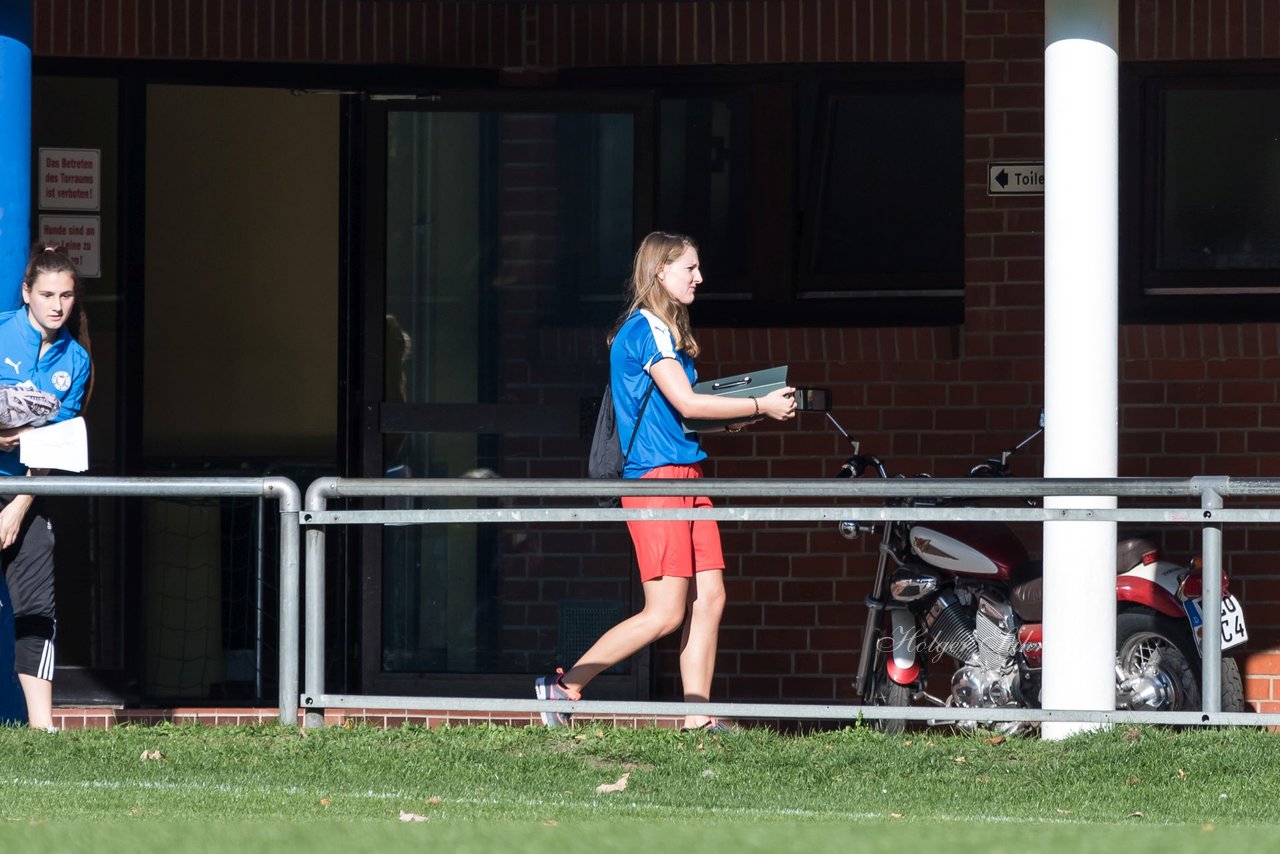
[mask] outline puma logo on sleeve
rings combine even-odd
[[[4,357],[4,364],[13,368],[15,375],[19,375],[20,371],[21,360],[17,362],[15,362],[8,357]]]

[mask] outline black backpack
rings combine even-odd
[[[621,478],[624,466],[634,444],[648,402],[654,388],[652,381],[643,398],[630,441],[625,453],[621,449],[612,399],[611,385],[605,385],[589,453],[588,472],[590,478],[615,479]],[[619,496],[597,497],[597,503],[602,507],[620,507]]]

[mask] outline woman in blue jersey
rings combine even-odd
[[[736,432],[762,417],[785,420],[795,417],[794,388],[782,388],[758,398],[730,398],[696,393],[694,361],[700,350],[691,328],[688,309],[702,280],[696,243],[687,236],[657,232],[647,235],[637,251],[629,284],[630,302],[609,340],[612,390],[621,447],[630,447],[623,478],[699,478],[704,457],[698,435],[683,432],[682,420],[729,420],[728,432]],[[575,700],[596,675],[680,627],[680,674],[686,702],[709,702],[721,615],[725,604],[724,561],[715,520],[627,521],[636,552],[645,600],[643,610],[609,630],[568,670],[536,680],[537,698]],[[696,496],[623,497],[623,507],[674,508],[710,507],[710,499]],[[720,729],[719,721],[704,715],[686,715],[684,729]],[[541,715],[547,726],[563,726],[570,716],[546,711]]]
[[[89,395],[92,374],[87,325],[78,303],[78,271],[63,249],[48,245],[35,248],[25,270],[22,288],[23,308],[0,314],[0,384],[21,385],[57,396],[61,407],[51,421],[62,421],[78,416]],[[52,689],[55,628],[53,538],[52,525],[33,496],[20,493],[17,481],[9,489],[0,488],[0,558],[11,595],[16,637],[15,656],[20,682],[26,702],[30,727],[52,731]],[[0,429],[0,475],[20,477],[33,474],[19,459],[20,436],[27,428]]]

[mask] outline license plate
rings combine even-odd
[[[1243,610],[1234,596],[1227,594],[1222,597],[1220,626],[1222,640],[1221,649],[1225,650],[1247,642],[1248,636]],[[1203,623],[1200,597],[1183,602],[1198,648],[1202,647]]]

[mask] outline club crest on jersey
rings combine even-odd
[[[65,371],[56,371],[52,376],[51,380],[53,387],[59,391],[65,391],[70,388],[71,382],[71,376],[69,372]]]

